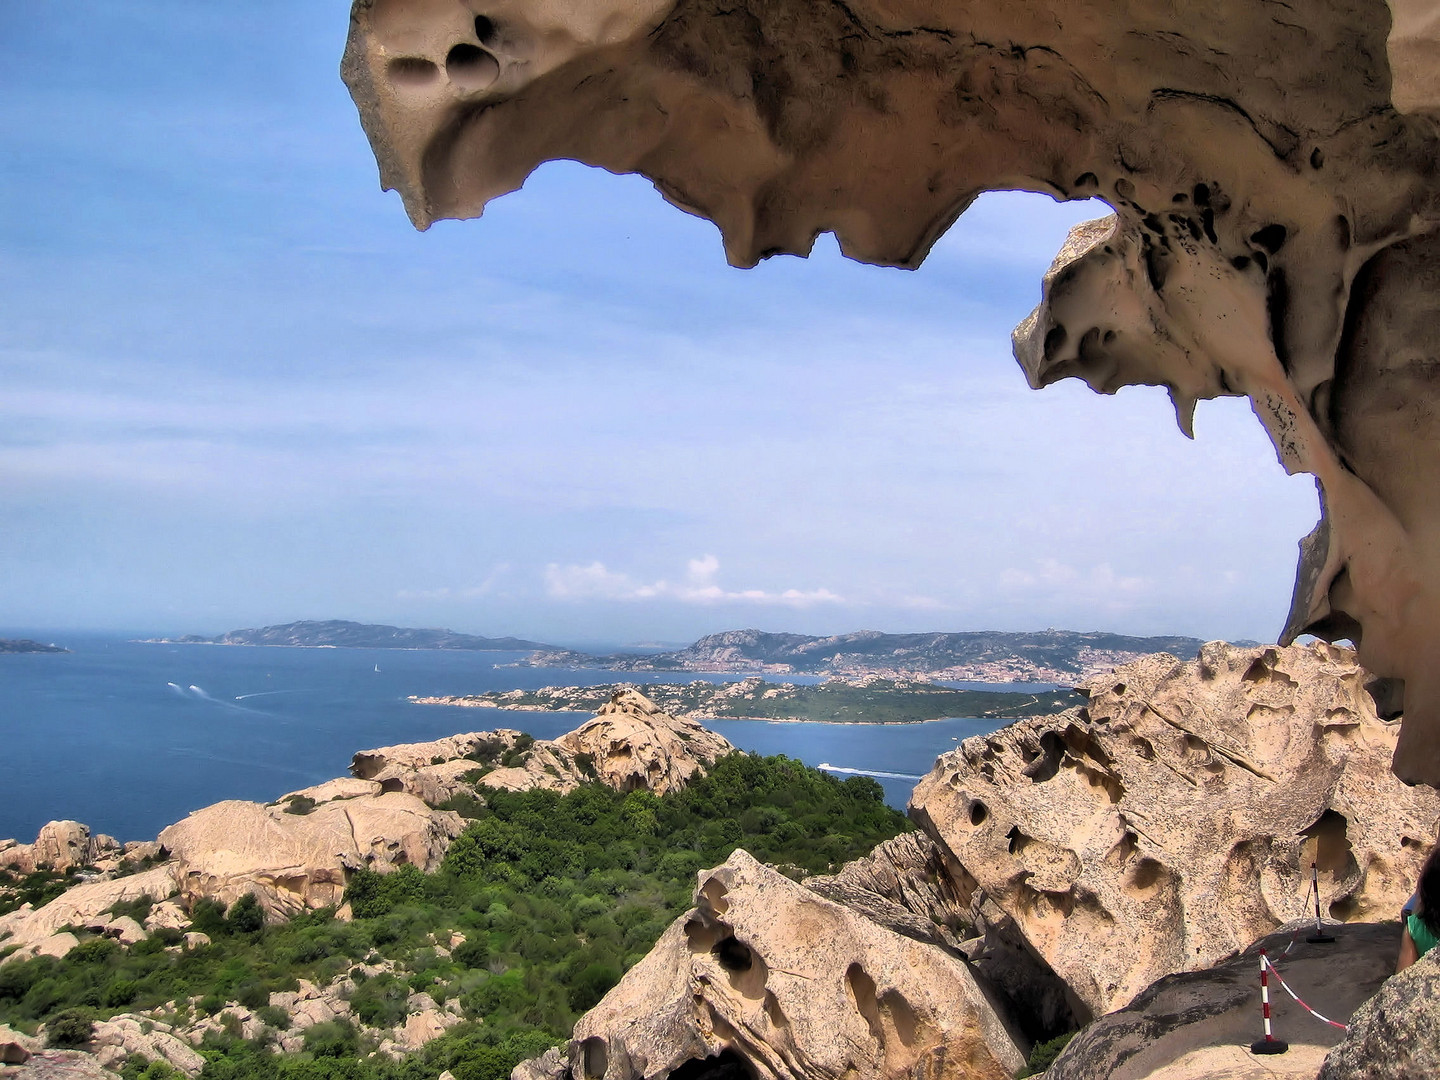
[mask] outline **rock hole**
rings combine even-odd
[[[1074,180],[1072,186],[1076,188],[1093,187],[1098,187],[1098,177],[1092,172],[1084,172]]]
[[[490,45],[494,41],[497,31],[494,21],[485,15],[476,15],[474,22],[475,33],[479,42],[484,45]]]
[[[775,995],[767,990],[764,999],[764,1010],[767,1017],[772,1026],[778,1029],[788,1028],[788,1021]]]
[[[1131,737],[1131,745],[1137,755],[1147,761],[1153,761],[1156,755],[1153,744],[1147,739],[1139,735]]]
[[[1022,832],[1017,825],[1012,827],[1006,834],[1008,845],[1008,853],[1013,856],[1020,855],[1033,840]]]
[[[1393,721],[1404,714],[1404,680],[1395,678],[1375,678],[1365,684],[1364,688],[1371,696],[1375,704],[1377,715],[1384,721]]]
[[[1152,286],[1157,292],[1163,290],[1168,274],[1168,268],[1162,251],[1147,245],[1144,254],[1144,258],[1147,275]]]
[[[1210,202],[1211,194],[1209,186],[1204,183],[1198,183],[1193,188],[1192,195],[1195,205],[1203,207],[1208,206]]]
[[[1317,147],[1312,150],[1310,157],[1310,163],[1312,168],[1318,170],[1323,167],[1325,158],[1321,148]]]
[[[988,809],[984,803],[976,799],[970,806],[969,819],[972,826],[977,827],[983,823],[988,817]]]
[[[909,1047],[914,1046],[919,1025],[915,1011],[906,998],[898,990],[890,989],[880,996],[879,1003],[882,1013],[887,1014],[898,1038],[902,1045]]]
[[[420,57],[399,57],[390,61],[386,68],[386,74],[392,84],[405,88],[420,88],[434,83],[439,77],[439,69],[431,60]]]
[[[1248,268],[1251,263],[1251,258],[1243,256],[1237,256],[1231,259],[1231,264],[1237,271],[1243,271]]]
[[[1112,693],[1118,696],[1122,695],[1126,692],[1127,686],[1124,682],[1117,682],[1112,689]]]
[[[1052,362],[1065,344],[1068,336],[1067,332],[1064,327],[1057,325],[1048,331],[1045,337],[1043,347],[1044,357],[1047,362]]]
[[[718,941],[711,951],[717,962],[728,974],[732,987],[744,996],[753,1000],[761,999],[765,993],[765,987],[768,980],[768,969],[759,955],[747,945],[731,935]]]
[[[1284,245],[1288,236],[1288,231],[1284,225],[1273,223],[1256,231],[1251,237],[1252,242],[1256,243],[1272,255],[1278,252]]]
[[[1348,819],[1333,809],[1326,809],[1301,835],[1306,838],[1300,853],[1304,863],[1315,862],[1321,878],[1321,889],[1325,888],[1325,877],[1329,876],[1332,890],[1342,887],[1360,872],[1348,836]],[[1332,908],[1343,902],[1344,897],[1336,897],[1332,903]],[[1302,871],[1308,869],[1308,865],[1302,865]]]
[[[499,75],[499,65],[495,58],[475,45],[460,43],[452,48],[446,58],[446,72],[452,84],[465,91],[474,92],[488,88]]]
[[[1135,192],[1135,188],[1132,182],[1125,178],[1121,177],[1115,181],[1114,189],[1117,195],[1121,198],[1127,200],[1133,199]]]
[[[1201,223],[1206,236],[1212,244],[1218,243],[1218,238],[1214,226],[1215,210],[1207,206],[1202,212]]]
[[[1169,873],[1161,862],[1153,858],[1145,857],[1137,862],[1126,886],[1126,892],[1135,898],[1141,900],[1148,899],[1157,894],[1169,878]]]
[[[857,1010],[866,1021],[870,1031],[876,1042],[884,1046],[884,1032],[881,1024],[875,983],[859,963],[851,963],[846,971],[845,979],[848,992]]]
[[[699,918],[692,918],[685,923],[684,930],[690,951],[695,954],[706,953],[711,951],[729,929],[723,924],[714,924]]]
[[[1040,736],[1040,754],[1021,772],[1034,783],[1041,784],[1053,779],[1058,772],[1064,748],[1062,740],[1056,732],[1048,731]]]
[[[710,910],[716,915],[722,916],[728,912],[729,905],[726,888],[717,879],[712,877],[706,881],[699,891],[701,896]]]
[[[669,1073],[668,1080],[754,1080],[754,1072],[747,1061],[733,1049],[727,1048],[715,1056],[691,1059]]]
[[[713,947],[712,952],[722,967],[731,972],[744,972],[752,969],[755,957],[752,950],[738,940],[735,936],[731,935],[721,940]]]
[[[582,1041],[580,1048],[582,1070],[587,1080],[598,1080],[605,1075],[608,1065],[608,1051],[604,1038],[593,1036]]]

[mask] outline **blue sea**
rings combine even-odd
[[[512,667],[523,653],[284,648],[149,644],[112,637],[70,636],[56,641],[72,653],[0,655],[0,836],[29,841],[46,821],[70,817],[123,840],[149,839],[193,810],[223,799],[271,800],[284,793],[345,774],[356,750],[500,727],[524,729],[538,738],[555,737],[589,718],[589,713],[541,713],[414,705],[409,695],[453,695],[540,686],[690,680],[702,676]],[[790,756],[843,774],[871,774],[881,783],[891,804],[902,810],[917,779],[956,741],[996,729],[994,720],[953,719],[913,725],[839,725],[718,720],[709,724],[742,750]],[[741,676],[703,676],[719,682]]]

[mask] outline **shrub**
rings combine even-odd
[[[59,1011],[47,1021],[46,1028],[47,1041],[50,1046],[72,1048],[83,1047],[89,1043],[93,1035],[94,1015],[91,1010],[84,1008],[73,1008]]]
[[[317,1058],[343,1058],[354,1057],[358,1052],[359,1046],[358,1033],[353,1025],[343,1020],[335,1020],[314,1025],[306,1030],[304,1036],[304,1049]]]
[[[286,800],[284,812],[301,816],[310,814],[318,804],[313,798],[305,795],[293,795]]]
[[[213,936],[224,932],[227,928],[225,921],[226,906],[222,902],[210,897],[203,897],[196,901],[189,913],[193,928],[197,931]]]
[[[1036,1044],[1032,1050],[1025,1069],[1017,1077],[1024,1077],[1036,1076],[1046,1071],[1065,1047],[1078,1032],[1068,1032],[1042,1043]]]
[[[617,965],[604,963],[592,963],[582,970],[568,989],[569,1006],[576,1012],[584,1012],[594,1007],[621,978],[621,973]]]
[[[226,926],[232,933],[253,933],[262,929],[265,924],[265,913],[254,893],[246,893],[231,906],[225,918]]]
[[[282,1008],[266,1004],[256,1009],[256,1015],[264,1024],[276,1030],[287,1030],[291,1024],[291,1018],[288,1012]]]
[[[116,979],[107,986],[103,994],[102,1003],[107,1008],[122,1008],[128,1005],[138,997],[140,990],[140,983],[133,979]]]
[[[487,964],[490,958],[490,950],[488,941],[484,936],[477,934],[459,945],[452,953],[451,959],[457,964],[466,968],[482,968]]]
[[[120,952],[120,944],[109,938],[101,937],[82,942],[71,949],[66,955],[66,960],[74,963],[85,964],[103,964]]]

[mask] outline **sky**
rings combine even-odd
[[[1009,332],[1039,300],[1039,280],[1070,226],[1108,209],[1011,192],[983,196],[914,272],[847,262],[827,235],[808,260],[780,256],[749,272],[727,268],[715,226],[668,206],[645,180],[558,161],[474,220],[412,230],[394,193],[386,193],[338,72],[349,3],[80,2],[0,6],[0,630],[206,632],[306,618],[345,618],[564,642],[677,642],[737,626],[799,632],[1072,628],[1274,640],[1290,600],[1297,542],[1318,517],[1312,480],[1286,476],[1243,399],[1200,404],[1194,443],[1179,434],[1164,391],[1140,387],[1102,398],[1074,380],[1034,393],[1010,356]]]

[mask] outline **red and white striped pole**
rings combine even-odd
[[[1268,961],[1266,951],[1262,948],[1259,954],[1263,1025],[1264,1038],[1251,1044],[1250,1050],[1254,1054],[1281,1054],[1289,1051],[1288,1043],[1273,1038],[1271,1024],[1271,1012],[1268,977]]]
[[[1321,907],[1318,883],[1318,871],[1316,862],[1312,860],[1312,891],[1314,896],[1315,918],[1315,933],[1306,937],[1307,943],[1334,943],[1335,937],[1325,933],[1322,923]]]

